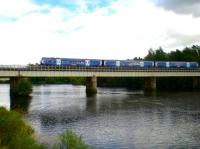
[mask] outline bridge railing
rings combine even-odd
[[[200,69],[198,68],[189,68],[191,69],[185,68],[142,68],[120,67],[115,67],[117,68],[111,67],[84,67],[66,66],[67,67],[59,66],[42,66],[38,65],[34,66],[16,65],[0,65],[0,71],[75,71],[98,72],[134,72],[132,71],[141,72],[200,72]]]

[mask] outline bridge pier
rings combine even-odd
[[[200,87],[200,82],[199,77],[193,77],[193,84],[192,85],[193,89],[199,89]]]
[[[91,76],[93,77],[87,77],[86,80],[86,93],[89,95],[98,93],[97,92],[97,80],[96,76]]]
[[[148,77],[144,78],[144,90],[147,91],[156,91],[156,77]]]

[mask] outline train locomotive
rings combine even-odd
[[[92,59],[84,59],[66,58],[62,58],[46,57],[42,57],[41,62],[40,60],[40,65],[45,66],[53,66],[68,67],[72,66],[77,67],[100,67],[119,68],[178,68],[176,69],[181,68],[186,69],[184,68],[196,69],[198,68],[198,64],[197,62],[173,61],[154,61],[136,60],[110,60]]]

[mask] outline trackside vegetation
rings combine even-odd
[[[24,122],[20,114],[14,111],[8,111],[4,108],[0,106],[0,149],[50,149],[46,146],[38,143],[32,136],[34,132],[34,130],[28,125]],[[66,132],[60,135],[60,143],[55,145],[51,148],[54,149],[91,149],[93,148],[85,144],[81,137],[79,137],[71,131],[66,131]]]

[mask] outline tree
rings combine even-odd
[[[32,84],[27,80],[23,79],[21,80],[20,80],[16,86],[16,94],[20,96],[28,96],[32,91]]]
[[[165,53],[163,49],[161,48],[163,47],[160,47],[156,50],[150,49],[148,52],[148,54],[145,58],[145,60],[159,61],[168,60],[168,56],[167,53]]]
[[[155,60],[155,53],[153,49],[151,47],[148,51],[148,55],[147,56],[146,55],[144,59],[147,60]]]

